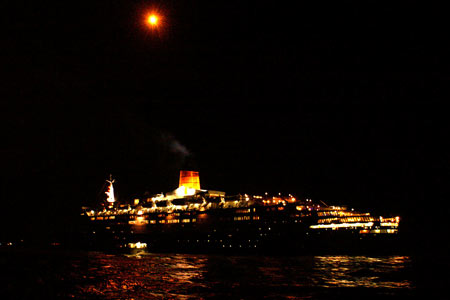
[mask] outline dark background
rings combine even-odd
[[[93,205],[101,200],[105,179],[112,173],[116,181],[116,196],[122,200],[138,197],[147,191],[152,194],[176,189],[180,168],[200,170],[202,187],[236,193],[287,193],[335,204],[345,204],[377,214],[400,215],[407,229],[419,239],[426,236],[447,245],[448,188],[450,163],[447,114],[449,52],[445,10],[437,6],[415,6],[411,4],[384,5],[374,1],[356,2],[300,4],[229,1],[100,1],[85,3],[74,1],[29,3],[13,1],[2,3],[0,131],[1,135],[0,162],[1,236],[54,238],[70,231],[83,205]],[[145,14],[154,9],[164,16],[160,28],[153,31],[144,25]]]

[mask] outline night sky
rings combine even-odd
[[[115,178],[117,196],[123,200],[141,196],[146,192],[155,193],[171,191],[177,187],[180,168],[198,170],[203,188],[238,193],[287,193],[335,204],[343,204],[377,213],[398,215],[416,231],[426,233],[425,223],[435,219],[448,227],[442,219],[449,214],[448,191],[450,157],[448,111],[444,108],[449,96],[449,50],[445,11],[438,7],[405,5],[387,6],[374,1],[336,3],[298,4],[233,1],[99,1],[85,3],[70,1],[2,4],[0,128],[1,136],[0,160],[1,234],[21,236],[59,233],[70,227],[84,205],[94,205],[103,196],[102,187],[110,173]],[[144,26],[145,15],[153,9],[162,15],[162,23],[157,31]],[[439,227],[440,234],[449,228]]]

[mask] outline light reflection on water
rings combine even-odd
[[[450,282],[447,276],[438,275],[447,272],[450,268],[446,257],[415,259],[404,256],[385,256],[381,257],[359,256],[304,256],[292,257],[159,254],[142,253],[131,255],[113,255],[96,252],[81,253],[61,252],[42,252],[25,251],[21,252],[0,253],[0,299],[166,299],[356,299],[395,299],[416,297],[418,290],[428,298],[430,292],[438,296],[432,299],[445,299]],[[445,272],[431,272],[436,267]]]
[[[139,299],[157,299],[161,298],[174,297],[178,299],[188,299],[192,286],[200,286],[193,281],[203,276],[204,268],[206,259],[201,257],[191,257],[180,255],[172,255],[168,256],[160,255],[146,255],[124,256],[106,255],[98,253],[92,253],[90,256],[91,263],[96,266],[89,268],[87,276],[83,274],[83,280],[89,276],[89,280],[83,284],[77,286],[76,298],[81,298],[84,296],[103,296],[107,299],[128,299],[129,297]]]
[[[226,256],[166,254],[109,255],[98,253],[89,253],[89,268],[84,268],[79,264],[74,263],[71,279],[75,284],[73,292],[65,296],[80,299],[216,299],[222,298],[243,299],[303,299],[332,298],[336,290],[345,289],[353,297],[352,290],[358,295],[364,296],[370,289],[372,295],[409,295],[414,288],[411,280],[408,276],[408,269],[411,263],[410,258],[403,256],[379,257],[355,256],[278,257],[248,256]]]
[[[383,257],[349,256],[318,256],[314,258],[315,266],[316,284],[325,287],[353,287],[376,288],[385,288],[389,289],[402,288],[412,288],[411,281],[404,278],[406,269],[411,263],[410,258],[405,256]]]

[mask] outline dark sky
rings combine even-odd
[[[117,181],[116,190],[120,198],[127,199],[147,191],[154,193],[172,190],[177,186],[179,169],[188,168],[200,170],[202,187],[236,193],[279,192],[386,213],[400,214],[415,222],[421,220],[425,203],[438,207],[437,217],[449,214],[447,185],[449,179],[448,114],[444,104],[448,101],[449,63],[445,14],[439,7],[406,5],[384,6],[377,2],[324,4],[250,3],[243,1],[99,1],[84,3],[66,1],[24,4],[14,1],[2,5],[0,130],[2,145],[0,150],[1,174],[2,232],[8,231],[19,213],[28,221],[13,225],[17,232],[30,232],[37,227],[52,230],[76,214],[81,206],[95,203],[106,178],[111,172]],[[164,18],[160,30],[150,30],[143,25],[144,15],[151,10],[158,10]]]

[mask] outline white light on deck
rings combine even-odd
[[[147,248],[147,243],[144,243],[138,242],[136,243],[130,243],[128,244],[129,248],[135,249],[134,248],[138,249]]]

